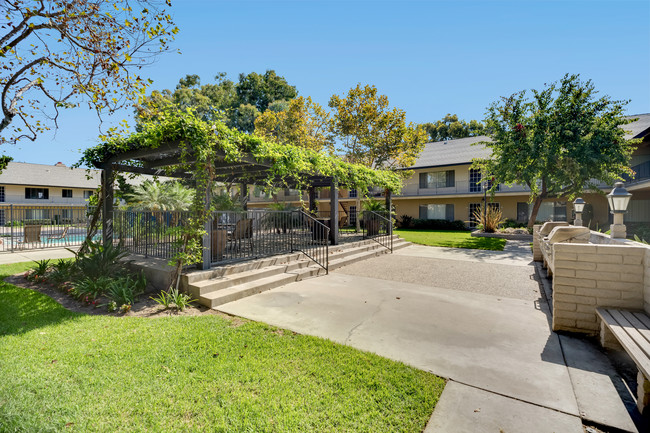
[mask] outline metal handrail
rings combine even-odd
[[[364,223],[363,226],[363,239],[371,239],[393,252],[392,220],[392,218],[388,212],[384,212],[390,216],[388,217],[374,211],[363,211],[362,214]],[[386,233],[382,233],[382,222],[386,229]],[[372,221],[377,221],[378,223],[377,228]]]
[[[297,239],[292,239],[292,250],[301,252],[307,257],[323,268],[328,274],[329,270],[329,245],[330,227],[319,221],[311,215],[301,210],[297,210],[301,227],[297,227],[297,229],[291,232],[296,236],[302,236]],[[309,233],[309,240],[304,236],[306,231]],[[302,239],[303,242],[298,242]]]

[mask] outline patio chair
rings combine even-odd
[[[63,240],[65,245],[67,246],[68,244],[67,239],[67,235],[69,228],[70,227],[65,227],[62,233],[58,235],[46,236],[46,240],[48,247],[53,241],[58,240]]]
[[[18,246],[24,249],[26,245],[31,244],[38,243],[42,242],[40,237],[41,233],[41,225],[28,225],[24,227],[24,236],[22,241],[17,242]]]
[[[238,250],[242,248],[241,247],[242,240],[248,240],[249,247],[250,247],[252,251],[253,245],[252,232],[253,234],[252,226],[253,220],[249,218],[245,218],[237,221],[235,228],[230,237],[231,244],[229,248]]]

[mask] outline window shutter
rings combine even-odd
[[[419,208],[419,219],[428,219],[428,214],[427,216],[428,210],[428,206],[426,205],[420,205]]]
[[[427,177],[427,173],[420,173],[419,176],[419,188],[427,188],[428,186]]]
[[[29,199],[30,197],[30,188],[25,188],[25,199]]]
[[[455,185],[455,171],[453,170],[448,170],[450,171],[446,171],[446,187],[454,187]]]
[[[453,221],[454,219],[454,205],[452,204],[447,204],[446,206],[445,213],[446,214],[445,216],[448,221]]]

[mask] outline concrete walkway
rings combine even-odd
[[[36,261],[47,259],[69,258],[74,257],[73,253],[64,248],[46,248],[48,249],[30,250],[18,251],[12,252],[0,253],[0,265],[7,264]],[[78,247],[70,247],[71,249],[78,248]]]
[[[511,245],[503,252],[495,252],[414,246],[342,268],[325,277],[311,279],[289,285],[218,307],[224,312],[268,323],[298,332],[322,337],[401,361],[450,379],[427,428],[426,432],[583,432],[583,419],[627,431],[636,431],[613,384],[620,380],[602,354],[594,347],[583,347],[568,340],[561,344],[559,336],[550,331],[548,306],[540,293],[528,243]]]

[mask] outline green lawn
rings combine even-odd
[[[450,231],[430,230],[408,229],[397,229],[393,232],[408,241],[413,243],[431,246],[491,250],[502,251],[506,242],[504,239],[496,238],[471,237],[470,232],[466,231]]]
[[[322,339],[300,335],[259,323],[247,322],[238,326],[229,319],[214,315],[154,318],[91,316],[71,313],[45,295],[0,282],[0,424],[2,432],[66,431],[139,432],[203,431],[218,432],[422,432],[444,387],[444,380],[414,368]],[[27,264],[0,266],[1,277],[27,269]]]

